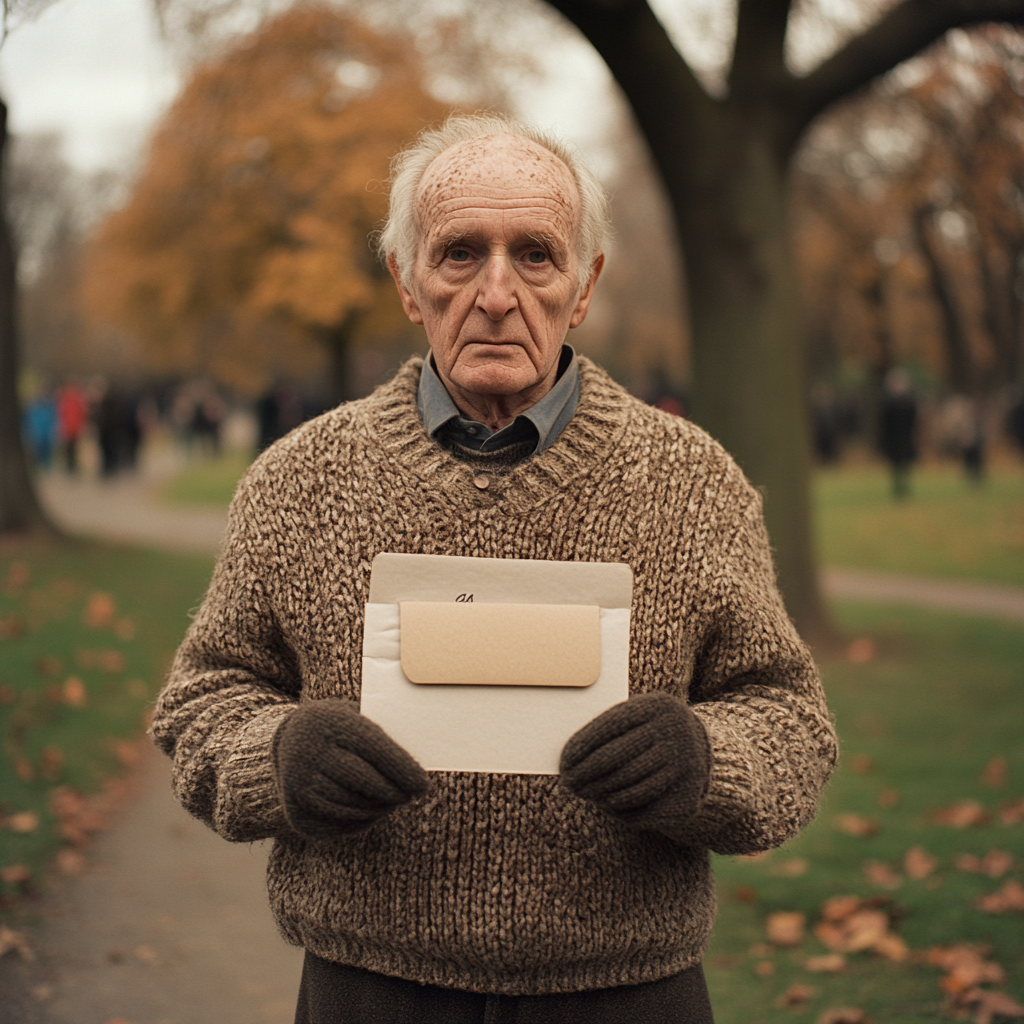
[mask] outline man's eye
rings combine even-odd
[[[547,260],[547,254],[540,250],[532,250],[526,255],[526,259],[529,263],[536,264],[541,264]]]
[[[470,253],[465,248],[454,248],[448,252],[448,258],[455,262],[466,262],[470,257]]]

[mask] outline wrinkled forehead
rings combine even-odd
[[[579,192],[571,171],[562,160],[549,150],[530,140],[513,136],[493,135],[458,143],[438,155],[428,166],[421,179],[417,201],[417,217],[422,235],[429,234],[452,214],[474,207],[477,201],[486,206],[534,208],[540,213],[545,212],[559,224],[568,239],[573,237],[578,227],[580,208]]]

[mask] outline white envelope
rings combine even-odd
[[[557,775],[560,753],[567,739],[585,723],[628,696],[629,631],[633,573],[626,564],[496,559],[381,553],[374,560],[365,621],[361,710],[429,770]],[[417,682],[403,672],[403,660]]]

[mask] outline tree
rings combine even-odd
[[[792,0],[739,0],[733,56],[724,98],[715,98],[704,89],[645,0],[547,0],[577,26],[603,57],[630,103],[666,186],[683,252],[692,328],[693,410],[695,418],[723,443],[765,494],[767,523],[776,551],[779,578],[791,615],[811,634],[828,631],[815,573],[809,494],[810,451],[804,379],[804,351],[797,279],[789,242],[786,187],[790,161],[808,125],[837,100],[854,92],[957,26],[995,20],[1019,22],[1024,16],[1024,0],[902,0],[810,73],[798,78],[787,65],[785,45]]]
[[[352,16],[328,7],[301,5],[273,19],[196,70],[154,137],[147,163],[127,205],[106,220],[86,257],[82,290],[85,307],[93,323],[113,323],[145,342],[156,366],[166,371],[209,374],[252,394],[276,373],[315,365],[315,341],[327,350],[335,398],[348,398],[348,361],[353,345],[362,339],[398,336],[408,329],[389,276],[373,257],[366,238],[385,214],[386,200],[380,182],[387,177],[389,159],[417,131],[446,112],[421,86],[422,70],[412,43],[401,36],[376,33]]]
[[[7,211],[7,106],[0,100],[0,534],[12,532],[55,532],[38,501],[29,470],[21,434],[21,413],[18,393],[19,363],[16,256]]]

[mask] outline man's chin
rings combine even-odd
[[[511,396],[527,390],[538,383],[537,370],[531,365],[527,367],[507,365],[495,361],[463,367],[455,367],[450,378],[456,386],[471,394],[502,396]]]

